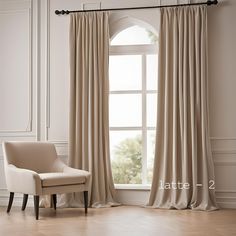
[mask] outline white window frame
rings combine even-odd
[[[120,90],[110,91],[109,94],[128,94],[126,95],[135,94],[142,94],[142,126],[138,127],[109,127],[109,131],[135,131],[137,130],[142,132],[142,184],[115,184],[116,189],[139,189],[141,190],[146,189],[150,189],[150,184],[147,183],[147,131],[151,130],[155,131],[156,127],[146,127],[147,107],[147,94],[156,94],[159,92],[156,90],[146,90],[147,80],[147,75],[146,71],[147,65],[146,61],[147,55],[154,55],[158,53],[157,45],[153,44],[146,44],[144,45],[110,45],[109,56],[128,55],[141,55],[142,59],[142,90]]]

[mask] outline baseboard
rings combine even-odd
[[[123,204],[128,205],[135,205],[139,206],[146,205],[147,201],[148,201],[149,191],[145,190],[141,190],[137,191],[133,190],[118,190],[118,201]],[[228,191],[220,191],[218,194],[216,191],[216,199],[219,207],[221,208],[232,209],[236,209],[236,196],[232,196],[232,192],[233,191],[226,192]],[[9,193],[7,190],[1,188],[0,193],[0,206],[6,206],[8,205]],[[14,206],[22,207],[23,194],[15,194],[13,203],[13,207]],[[32,207],[33,207],[33,197],[29,195],[27,206]],[[235,195],[236,193],[233,193]]]
[[[150,192],[147,190],[133,190],[117,189],[118,197],[118,201],[126,205],[141,205],[143,206],[147,204],[149,197]],[[236,191],[228,190],[223,190],[225,191],[219,190],[221,191],[216,192],[216,200],[219,207],[220,208],[232,209],[236,209]]]
[[[8,204],[9,196],[9,192],[7,190],[3,189],[1,189],[0,192],[0,206],[7,206]],[[21,207],[22,205],[23,198],[23,194],[19,194],[17,193],[14,195],[13,206],[16,206]],[[33,201],[33,197],[31,196],[29,196],[27,206],[32,207],[34,206]]]
[[[218,205],[220,209],[236,209],[236,202],[232,203],[233,202],[217,202]]]
[[[222,196],[222,193],[220,197],[216,195],[216,199],[217,203],[219,206],[221,208],[236,209],[236,197],[232,197],[230,196],[229,198],[229,195],[233,194],[229,192],[228,194],[226,191],[225,195]]]

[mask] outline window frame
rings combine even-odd
[[[109,126],[109,132],[114,131],[140,131],[142,134],[142,175],[141,173],[142,179],[142,184],[115,184],[115,189],[132,189],[149,190],[151,185],[147,183],[147,133],[149,130],[156,131],[156,126],[147,126],[147,94],[154,94],[158,95],[158,90],[147,90],[147,55],[158,55],[158,48],[156,44],[140,44],[138,45],[110,45],[109,52],[109,56],[134,55],[140,55],[142,59],[142,73],[141,77],[142,79],[142,90],[115,90],[109,91],[109,95],[116,94],[128,94],[126,95],[135,94],[140,94],[142,97],[142,126],[132,127],[115,127]]]

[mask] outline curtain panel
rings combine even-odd
[[[217,209],[214,187],[214,170],[209,135],[208,109],[207,52],[207,10],[205,6],[192,6],[188,7],[162,8],[161,11],[159,42],[159,68],[157,133],[153,179],[150,197],[148,206],[156,208],[178,209],[213,210]]]
[[[116,200],[116,196],[112,177],[109,150],[109,132],[108,109],[109,87],[108,75],[109,67],[109,27],[108,22],[109,16],[109,12],[87,12],[83,13],[75,13],[70,15],[70,109],[69,132],[69,165],[75,168],[87,170],[91,173],[91,184],[89,194],[89,205],[93,207],[102,207],[118,205]],[[83,206],[83,196],[78,193],[67,195],[67,205],[72,206]]]

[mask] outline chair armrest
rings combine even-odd
[[[72,168],[68,166],[58,158],[57,158],[54,163],[52,167],[52,172],[59,172],[71,174],[73,175],[74,174],[82,176],[85,176],[86,180],[85,179],[85,184],[84,188],[86,192],[89,188],[90,182],[90,178],[91,174],[87,171],[74,168]]]
[[[42,190],[41,181],[39,175],[35,172],[31,170],[19,168],[11,164],[5,167],[6,175],[6,179],[8,191],[13,192],[28,194],[36,195],[40,195],[42,194]]]
[[[66,165],[65,165],[63,169],[63,172],[66,173],[75,174],[83,176],[85,176],[86,180],[85,182],[85,186],[86,190],[88,190],[90,183],[90,178],[91,174],[87,171],[78,169],[72,168]]]
[[[72,174],[82,175],[86,177],[88,180],[90,177],[90,173],[87,171],[79,169],[73,168],[70,167],[63,162],[58,158],[57,158],[54,163],[52,170],[52,172],[62,172]]]

